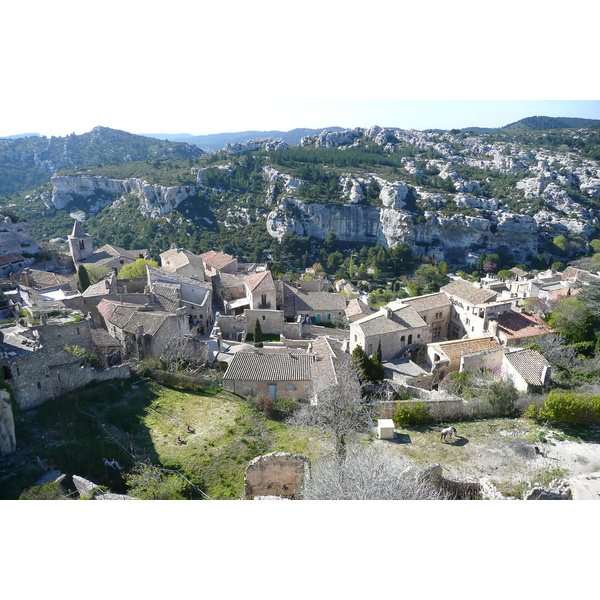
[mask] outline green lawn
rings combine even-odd
[[[319,447],[310,432],[289,427],[285,423],[268,419],[249,402],[225,390],[211,395],[166,387],[149,380],[97,384],[47,403],[36,409],[22,413],[17,418],[17,445],[21,449],[0,467],[0,498],[17,498],[24,489],[34,484],[43,471],[37,464],[36,456],[47,458],[47,465],[64,473],[81,475],[116,492],[125,493],[126,487],[121,473],[104,464],[104,458],[110,461],[116,459],[126,472],[139,461],[148,461],[155,465],[180,472],[212,499],[237,499],[242,496],[244,473],[249,461],[262,454],[275,451],[300,453],[312,458]],[[178,435],[185,441],[184,445],[175,443]],[[189,497],[200,497],[192,489]],[[193,433],[185,433],[188,425],[193,429]]]

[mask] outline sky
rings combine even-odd
[[[434,0],[414,8],[382,1],[305,0],[301,4],[267,0],[215,2],[180,0],[166,2],[127,0],[96,2],[31,0],[26,3],[5,3],[0,10],[0,55],[1,59],[0,136],[34,132],[49,136],[86,132],[99,125],[139,133],[188,133],[193,135],[252,130],[288,130],[299,127],[366,127],[374,125],[411,129],[501,126],[531,115],[600,117],[600,90],[593,30],[586,31],[586,23],[597,22],[600,9],[585,0],[571,0],[569,10],[580,19],[579,27],[564,27],[564,20],[538,0],[526,3],[506,0],[501,8],[482,10],[480,2],[460,0],[451,3]]]

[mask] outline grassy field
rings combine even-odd
[[[226,391],[210,394],[179,390],[160,385],[149,380],[97,384],[47,403],[38,408],[20,414],[17,420],[17,452],[0,465],[0,499],[17,498],[24,489],[34,484],[45,468],[53,468],[68,474],[76,474],[108,487],[115,492],[126,493],[125,483],[120,472],[104,464],[104,459],[118,461],[124,472],[131,470],[137,462],[143,461],[180,472],[212,499],[237,499],[242,497],[244,472],[249,461],[259,455],[275,451],[300,453],[312,458],[320,446],[319,441],[310,431],[293,430],[283,422],[268,419],[249,402]],[[201,497],[194,490],[189,489],[190,498]],[[178,435],[185,441],[180,445],[175,443]],[[188,424],[194,433],[185,433]],[[41,467],[38,463],[38,456],[44,461]]]

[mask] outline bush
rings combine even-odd
[[[393,419],[396,425],[396,426],[419,425],[425,424],[431,422],[433,418],[425,402],[419,401],[415,402],[398,402]]]
[[[573,425],[600,422],[600,396],[584,395],[580,395],[570,392],[562,392],[554,389],[549,395],[543,405],[537,412],[537,419],[559,424]]]

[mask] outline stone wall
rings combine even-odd
[[[13,414],[10,396],[6,391],[0,389],[0,456],[2,456],[15,452],[16,448],[16,440]]]
[[[89,323],[86,319],[82,321],[60,325],[44,325],[34,328],[43,347],[1,363],[5,370],[5,378],[12,388],[19,409],[24,410],[36,407],[48,400],[84,386],[93,381],[99,381],[117,378],[126,378],[130,376],[129,368],[126,364],[103,371],[92,368],[83,358],[77,357],[65,350],[65,346],[78,346],[90,354],[94,349]]]
[[[283,381],[275,381],[271,382],[263,381],[234,381],[225,379],[223,382],[223,387],[228,390],[245,396],[262,397],[266,398],[272,396],[271,392],[270,385],[275,385],[275,399],[290,399],[298,401],[306,399],[310,397],[312,393],[312,383],[310,380],[289,382]]]
[[[244,313],[246,320],[246,331],[253,334],[256,320],[259,320],[263,334],[281,334],[283,327],[283,311],[273,310],[262,310],[246,309]]]
[[[277,452],[257,457],[250,462],[246,470],[245,477],[244,493],[245,499],[250,500],[260,496],[278,496],[292,499],[302,486],[304,481],[308,474],[308,458],[301,455]]]

